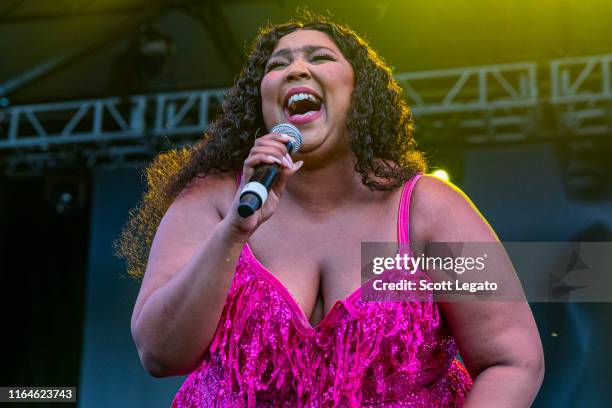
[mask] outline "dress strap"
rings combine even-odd
[[[410,205],[412,193],[414,187],[419,178],[423,176],[423,172],[417,172],[411,179],[407,180],[404,184],[400,201],[398,219],[398,236],[399,244],[406,244],[410,243],[409,231],[410,209]]]

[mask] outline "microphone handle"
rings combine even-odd
[[[256,167],[252,176],[249,181],[252,182],[258,182],[264,186],[269,191],[281,167],[276,163],[268,164],[270,163],[265,163]]]
[[[246,218],[252,215],[265,203],[270,189],[281,169],[280,165],[276,164],[260,164],[254,169],[254,173],[245,186],[240,196],[240,201],[237,212],[242,218]],[[292,154],[299,150],[302,142],[302,138],[297,128],[290,124],[281,124],[273,127],[271,132],[281,133],[285,132],[293,136],[293,139],[288,141],[286,145],[288,153]]]
[[[254,214],[263,204],[267,198],[267,194],[275,180],[280,170],[280,166],[276,163],[272,164],[265,163],[258,166],[254,169],[254,173],[245,187],[243,192],[240,197],[240,203],[238,209],[238,213],[242,218],[246,218]]]

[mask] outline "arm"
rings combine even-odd
[[[246,220],[236,215],[241,187],[237,192],[233,176],[219,175],[197,179],[180,193],[166,212],[157,230],[152,244],[145,274],[133,312],[131,323],[131,330],[142,364],[151,375],[158,377],[185,374],[197,368],[214,335],[234,273],[238,257],[244,244],[252,233],[275,212],[288,178],[299,169],[300,165],[293,166],[285,148],[286,136],[271,134],[258,138],[243,166],[243,185],[253,172],[254,167],[262,163],[281,163],[282,170],[263,207]],[[287,162],[281,161],[285,154]]]
[[[217,178],[205,178],[183,191],[168,209],[157,230],[151,249],[146,271],[132,315],[131,330],[142,364],[149,373],[157,377],[183,374],[193,370],[212,339],[233,275],[235,264],[245,239],[241,234],[237,234],[228,223],[222,221],[215,204],[216,199],[215,192],[227,189],[233,180],[221,180]]]
[[[457,342],[460,353],[470,374],[475,381],[466,401],[465,407],[489,407],[493,404],[498,407],[527,407],[531,405],[542,383],[544,372],[544,358],[538,331],[527,301],[508,302],[471,300],[439,303],[451,331]],[[411,207],[414,223],[415,241],[428,242],[500,242],[490,226],[467,197],[457,187],[426,175],[415,186]],[[503,281],[507,285],[514,285],[513,293],[518,290],[522,295],[522,289],[512,265],[504,252],[488,260],[486,267],[487,279],[491,273],[491,281]]]

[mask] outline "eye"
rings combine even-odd
[[[274,60],[269,62],[266,68],[266,72],[267,72],[276,68],[279,67],[287,65],[287,63],[283,61],[279,60]]]
[[[315,55],[311,58],[315,61],[334,61],[336,60],[332,55],[328,54],[318,54],[316,55]]]

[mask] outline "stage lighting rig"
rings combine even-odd
[[[87,196],[87,185],[86,181],[76,175],[64,174],[53,174],[45,177],[45,181],[43,193],[45,200],[54,210],[58,215],[70,215],[80,213],[85,207]]]
[[[163,66],[174,52],[175,46],[170,36],[155,29],[151,23],[145,23],[139,27],[139,29],[129,46],[129,52],[134,60],[136,67],[143,73],[151,77],[157,75]]]

